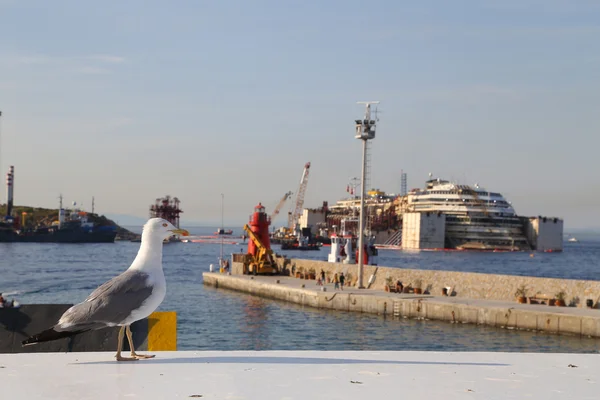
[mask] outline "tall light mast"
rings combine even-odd
[[[361,192],[359,230],[359,237],[358,244],[359,248],[358,259],[358,278],[357,287],[360,289],[364,288],[363,281],[363,271],[364,267],[363,263],[364,251],[364,238],[365,222],[364,213],[366,172],[368,168],[367,161],[367,141],[375,138],[376,125],[376,121],[371,119],[371,104],[379,104],[379,101],[371,101],[369,102],[357,102],[357,104],[365,104],[365,115],[363,119],[355,120],[355,138],[363,141],[362,162]]]

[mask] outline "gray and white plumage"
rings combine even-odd
[[[72,307],[64,313],[55,327],[56,331],[68,330],[73,327],[95,329],[113,326],[127,325],[133,319],[132,315],[135,310],[153,307],[147,307],[147,302],[160,304],[164,298],[166,290],[166,283],[163,275],[161,280],[152,284],[149,273],[129,269],[123,273],[100,286],[83,302]]]
[[[152,218],[144,225],[141,244],[137,256],[129,268],[119,275],[106,282],[92,292],[84,301],[69,308],[54,326],[23,341],[23,345],[32,344],[72,336],[85,331],[117,326],[128,326],[134,322],[147,317],[158,308],[166,295],[166,282],[162,267],[162,254],[163,240],[175,233],[187,235],[187,231],[178,229],[166,220],[159,218]]]

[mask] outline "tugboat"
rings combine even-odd
[[[117,234],[116,226],[110,225],[98,225],[88,221],[87,213],[79,210],[73,210],[69,213],[65,213],[65,209],[61,209],[62,213],[59,213],[59,220],[52,223],[51,225],[38,227],[34,229],[14,229],[14,225],[8,229],[9,224],[5,223],[0,229],[0,242],[59,243],[113,243]]]
[[[353,254],[352,250],[353,246],[353,236],[351,235],[342,233],[338,236],[337,232],[331,235],[331,244],[330,253],[328,256],[328,262],[335,263],[354,264]]]
[[[224,196],[225,195],[221,194],[221,227],[214,232],[215,235],[231,235],[233,234],[233,230],[229,229],[224,229],[224,201]]]
[[[330,253],[328,256],[328,262],[333,263],[353,264],[357,263],[359,259],[358,238],[345,228],[346,219],[341,220],[341,232],[334,232],[331,236],[331,244]],[[374,244],[375,236],[369,238],[365,238],[363,257],[363,265],[377,265],[378,255],[378,251]]]
[[[287,241],[281,243],[281,250],[319,250],[323,244],[318,243],[314,244],[309,243],[308,238],[303,236],[296,241]]]

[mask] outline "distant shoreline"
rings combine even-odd
[[[24,215],[25,217],[25,225],[29,227],[32,223],[35,225],[48,225],[58,219],[58,209],[54,209],[46,208],[18,205],[13,207],[12,215],[20,218]],[[134,232],[120,225],[103,215],[87,212],[87,216],[90,221],[101,226],[115,226],[117,231],[117,238],[114,240],[129,240],[139,238],[140,234]],[[2,216],[6,215],[6,205],[0,205],[0,215]]]

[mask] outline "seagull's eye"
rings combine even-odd
[[[163,223],[162,225],[163,227],[167,227],[169,225],[167,223]]]

